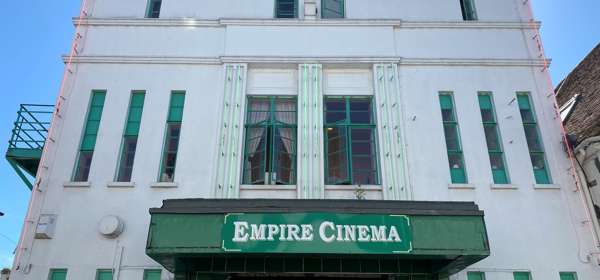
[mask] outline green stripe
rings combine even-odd
[[[185,101],[185,91],[173,91],[171,95],[169,111],[167,122],[182,122],[183,116],[183,112]]]
[[[130,103],[129,113],[125,130],[125,136],[138,136],[139,132],[143,109],[144,102],[145,98],[145,94],[144,90],[139,92],[133,92]]]

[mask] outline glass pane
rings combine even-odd
[[[276,99],[275,102],[275,119],[276,121],[290,125],[295,125],[297,121],[296,112],[296,100],[292,99]]]
[[[507,173],[505,168],[503,154],[499,153],[491,153],[490,156],[490,160],[494,182],[496,184],[508,184],[509,182]]]
[[[528,272],[513,272],[514,280],[531,280],[530,277],[530,273]]]
[[[346,128],[326,128],[326,135],[325,150],[327,154],[327,159],[326,182],[329,184],[349,184],[350,182],[348,174],[348,169],[347,140]]]
[[[545,157],[543,153],[537,154],[533,153],[535,154],[531,154],[531,158],[534,170],[539,170],[544,169],[546,168]]]
[[[346,121],[346,103],[345,99],[335,98],[328,98],[325,102],[325,123],[333,124],[334,123],[342,123]]]
[[[535,123],[536,121],[532,110],[528,109],[521,109],[520,112],[522,117],[522,121],[525,123]]]
[[[271,176],[273,180],[279,184],[295,184],[295,174],[296,156],[295,152],[296,148],[295,134],[295,129],[289,128],[276,128],[275,130],[273,151],[274,151],[273,173]]]
[[[51,269],[50,272],[49,280],[66,280],[67,272],[67,270],[65,269]]]
[[[488,148],[491,151],[500,151],[501,149],[498,133],[496,125],[484,125],[484,129]]]
[[[161,270],[145,270],[144,273],[144,280],[161,280],[161,276],[162,272]]]
[[[524,126],[525,130],[526,138],[529,149],[534,152],[537,151],[542,151],[542,148],[539,139],[539,137],[536,125],[526,125]]]
[[[467,277],[468,275],[467,280],[485,280],[484,273],[482,272],[468,272]]]
[[[322,13],[321,17],[324,18],[343,18],[344,16],[344,0],[322,0]]]
[[[496,122],[494,114],[494,111],[491,109],[481,109],[481,113],[482,119],[484,123],[490,123]]]
[[[295,12],[296,9],[295,4],[296,0],[277,0],[277,4],[276,2],[277,8],[276,17],[279,18],[295,18],[296,13]]]
[[[355,128],[351,130],[352,160],[352,170],[353,184],[357,185],[362,184],[377,184],[377,167],[375,143],[374,129],[370,128]]]
[[[353,180],[353,185],[376,185],[378,184],[376,172],[372,171],[353,170],[353,176],[352,174]]]
[[[97,271],[96,280],[113,280],[113,274],[112,270],[99,270]]]
[[[248,118],[246,122],[248,124],[256,124],[268,121],[270,120],[270,100],[265,98],[250,98],[248,106]]]
[[[449,163],[451,174],[452,183],[460,184],[463,183],[467,183],[463,160],[463,155],[460,153],[452,153],[450,154],[449,155]]]
[[[124,140],[123,147],[117,180],[119,182],[130,182],[133,168],[135,155],[136,151],[137,141],[137,137],[133,137],[125,137]]]
[[[350,98],[349,101],[350,113],[350,117],[351,123],[356,124],[370,124],[373,122],[372,117],[372,103],[370,98],[368,99]]]
[[[267,128],[260,128],[248,128],[246,132],[245,157],[244,168],[243,184],[265,184],[265,166],[267,138]]]
[[[165,147],[160,178],[160,182],[173,182],[178,149],[179,140],[180,136],[181,124],[168,124],[167,131]]]
[[[461,149],[459,139],[458,127],[455,125],[444,125],[444,129],[446,141],[447,149],[451,151],[458,151]]]
[[[74,177],[74,181],[77,182],[84,182],[88,181],[88,178],[90,170],[92,160],[93,156],[93,151],[82,151],[79,153],[79,157],[76,171]]]
[[[453,108],[448,108],[450,109],[442,109],[442,117],[444,122],[455,122],[454,112]]]
[[[560,280],[577,280],[577,274],[574,272],[560,272]]]

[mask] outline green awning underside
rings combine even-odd
[[[227,276],[249,277],[274,276],[330,275],[371,276],[391,275],[399,279],[444,279],[489,256],[490,252],[483,214],[474,203],[433,202],[318,200],[170,200],[164,201],[163,207],[150,210],[151,218],[146,254],[175,274],[177,279],[221,279]],[[269,239],[269,224],[273,228]]]

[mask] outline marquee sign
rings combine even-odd
[[[222,249],[227,252],[264,253],[324,253],[347,254],[404,254],[412,252],[412,240],[409,217],[401,215],[372,215],[350,214],[320,213],[291,213],[289,214],[227,214],[225,218],[222,233]]]

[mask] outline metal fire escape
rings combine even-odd
[[[17,119],[14,124],[6,155],[6,159],[26,185],[32,190],[33,186],[32,177],[35,178],[42,155],[44,146],[47,138],[52,116],[55,106],[49,105],[21,104],[19,109]]]

